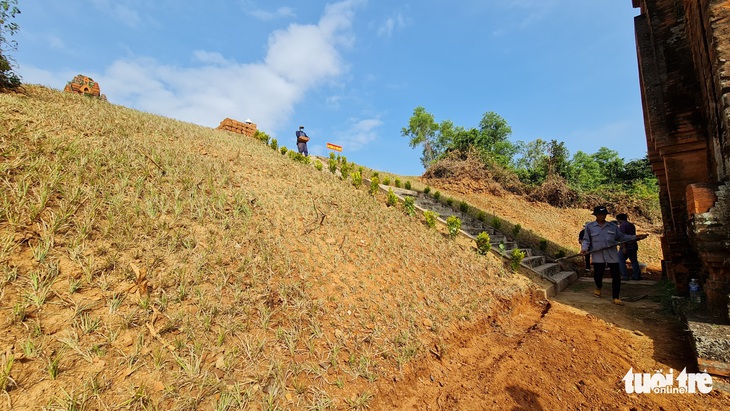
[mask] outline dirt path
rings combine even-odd
[[[372,409],[465,410],[503,409],[522,410],[586,409],[647,409],[720,410],[730,408],[730,395],[718,390],[705,394],[627,394],[622,379],[629,370],[651,373],[668,369],[693,371],[693,358],[680,323],[663,309],[659,301],[663,290],[653,282],[630,283],[624,284],[622,295],[626,297],[647,296],[640,300],[621,307],[614,305],[606,298],[597,299],[590,294],[593,287],[591,279],[583,278],[547,304],[520,304],[499,318],[489,319],[468,330],[459,330],[440,352],[432,352],[430,358],[407,372],[402,381],[384,384],[382,395]]]

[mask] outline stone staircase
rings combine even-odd
[[[413,197],[416,208],[422,212],[429,210],[436,212],[439,216],[438,221],[446,226],[446,219],[450,216],[457,216],[462,222],[461,235],[475,241],[477,236],[482,232],[488,232],[492,246],[492,252],[497,254],[506,260],[510,260],[510,254],[514,248],[519,248],[525,255],[520,265],[523,270],[528,270],[546,281],[545,291],[546,297],[552,297],[565,289],[579,279],[576,272],[572,270],[565,270],[561,264],[537,250],[523,247],[508,236],[476,218],[471,214],[458,211],[426,194],[417,191],[381,185],[380,189],[385,192],[392,190],[402,201],[408,196]]]

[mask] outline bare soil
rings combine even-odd
[[[433,349],[430,358],[418,364],[399,381],[384,383],[385,395],[379,397],[372,409],[417,410],[459,410],[510,409],[514,410],[605,409],[724,410],[730,406],[730,395],[717,389],[708,394],[627,394],[622,379],[628,371],[653,373],[658,370],[679,370],[696,371],[687,338],[679,321],[663,309],[659,302],[661,288],[646,282],[624,284],[623,295],[635,297],[647,296],[638,301],[621,306],[613,305],[609,299],[592,297],[592,279],[584,278],[549,302],[518,304],[504,310],[501,315],[485,319],[471,328],[458,330],[440,351]]]

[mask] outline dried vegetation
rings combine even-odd
[[[131,110],[97,100],[28,85],[26,94],[0,95],[0,265],[1,301],[0,344],[6,351],[0,364],[0,386],[4,404],[17,409],[334,409],[363,409],[378,393],[378,382],[392,380],[451,330],[489,315],[495,303],[526,295],[529,285],[523,278],[509,275],[489,257],[481,256],[395,208],[327,172],[291,160],[257,140]]]

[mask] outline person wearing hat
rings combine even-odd
[[[629,241],[619,247],[618,255],[619,259],[619,266],[623,280],[641,280],[641,274],[640,265],[638,261],[638,244],[634,241]],[[616,219],[618,222],[619,228],[623,233],[635,235],[636,233],[636,228],[634,224],[628,221],[628,215],[624,213],[616,214]],[[626,264],[627,259],[631,262],[632,268],[632,274],[630,278],[629,275]]]
[[[297,139],[297,143],[298,152],[304,156],[308,156],[307,141],[309,141],[309,137],[307,135],[304,131],[304,126],[300,126],[298,130],[295,133]]]
[[[608,212],[605,206],[597,206],[593,210],[595,221],[587,223],[580,253],[584,255],[591,253],[592,257],[592,263],[594,270],[594,280],[596,287],[594,291],[594,296],[601,297],[602,281],[606,266],[610,269],[612,280],[612,294],[613,304],[624,305],[620,298],[621,279],[618,252],[616,246],[618,242],[630,241],[643,238],[647,235],[632,235],[623,233],[615,223],[606,221]]]

